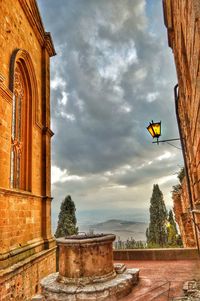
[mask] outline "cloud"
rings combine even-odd
[[[48,0],[48,5],[42,0],[38,0],[46,29],[52,33],[57,53],[56,57],[52,58],[51,75],[51,91],[52,123],[55,134],[52,143],[53,180],[54,184],[52,192],[56,199],[61,199],[70,192],[77,198],[77,203],[81,206],[81,198],[86,207],[99,206],[99,198],[106,207],[113,205],[113,200],[120,207],[133,205],[134,199],[134,206],[148,205],[147,201],[154,182],[162,178],[161,185],[170,189],[168,178],[180,167],[176,166],[182,162],[181,152],[166,144],[157,146],[150,143],[151,139],[146,131],[146,126],[150,120],[162,121],[162,127],[163,138],[172,138],[178,135],[173,102],[173,87],[176,83],[176,78],[174,64],[167,43],[160,1],[155,0],[153,4],[142,0],[72,0]],[[70,180],[73,175],[79,178]]]
[[[75,181],[73,182],[79,181],[83,181],[84,179],[84,177],[81,177],[77,175],[70,175],[68,171],[65,169],[66,170],[61,170],[60,168],[56,166],[52,166],[51,169],[51,184],[54,185],[59,182],[61,183]]]

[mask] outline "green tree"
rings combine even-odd
[[[178,232],[175,220],[174,219],[173,211],[171,209],[169,212],[168,221],[173,227],[175,230],[176,234],[178,234]]]
[[[168,236],[168,245],[171,246],[182,246],[182,241],[180,235],[178,233],[176,222],[175,223],[173,212],[172,210],[169,211],[168,222],[167,228]]]
[[[168,241],[168,245],[171,246],[175,246],[177,243],[177,239],[178,233],[175,221],[174,220],[173,213],[171,209],[169,212],[167,227]]]
[[[185,176],[185,169],[186,168],[182,167],[177,176],[179,180],[179,181],[181,184]]]
[[[147,243],[149,240],[149,228],[146,229],[146,233]]]
[[[146,232],[147,238],[147,243],[149,247],[164,247],[167,243],[167,212],[163,197],[163,195],[158,185],[156,183],[153,187],[153,189],[152,196],[150,202],[150,222],[149,227]]]
[[[177,193],[179,193],[181,191],[182,187],[182,183],[185,176],[185,169],[183,166],[177,174],[177,177],[179,181],[180,182],[172,187],[173,188],[172,192]]]
[[[76,227],[76,221],[77,223],[75,212],[76,210],[75,205],[72,199],[71,200],[71,196],[68,195],[62,202],[61,204],[60,211],[58,219],[58,223],[57,228],[55,235],[56,238],[61,237],[63,237],[69,235],[77,234],[78,232],[78,227]]]

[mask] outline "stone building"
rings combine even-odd
[[[186,178],[184,178],[184,179],[179,190],[175,192],[173,192],[173,201],[174,207],[173,207],[175,215],[176,221],[178,223],[184,247],[196,247],[195,230],[194,223],[191,217],[189,199],[188,191],[187,187]]]
[[[50,76],[49,69],[50,59],[55,53],[51,35],[45,31],[37,6],[36,0],[8,0],[0,2],[0,297],[0,301],[27,300],[39,290],[39,280],[45,276],[55,271],[56,264],[55,259],[56,245],[51,233],[51,200],[50,177],[50,141],[53,134],[50,128]]]
[[[167,28],[169,45],[172,49],[174,56],[176,66],[178,81],[178,85],[175,90],[177,119],[179,127],[186,169],[186,179],[187,183],[183,183],[182,193],[174,196],[176,218],[179,224],[185,246],[195,245],[194,238],[198,246],[200,243],[200,234],[199,230],[200,218],[200,4],[199,0],[163,0],[164,10],[165,24]]]

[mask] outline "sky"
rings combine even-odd
[[[52,211],[55,216],[59,213],[60,203],[66,195],[70,194],[75,203],[78,212],[93,210],[99,211],[103,220],[104,213],[112,211],[118,213],[133,210],[137,208],[145,209],[149,207],[153,183],[157,183],[163,192],[165,201],[167,206],[172,206],[171,194],[172,186],[177,183],[177,173],[183,164],[181,150],[164,143],[157,145],[151,143],[152,139],[146,129],[151,120],[162,121],[162,139],[178,138],[178,133],[174,107],[173,88],[177,82],[172,52],[168,46],[166,29],[164,25],[161,0],[37,0],[46,31],[51,31],[57,55],[51,59],[51,126],[55,135],[52,140],[52,195],[54,199],[52,205]],[[180,143],[176,141],[175,145],[180,149]]]

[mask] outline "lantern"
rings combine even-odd
[[[152,121],[147,128],[147,129],[153,138],[157,138],[157,141],[158,139],[161,135],[161,122],[153,122],[153,119]]]

